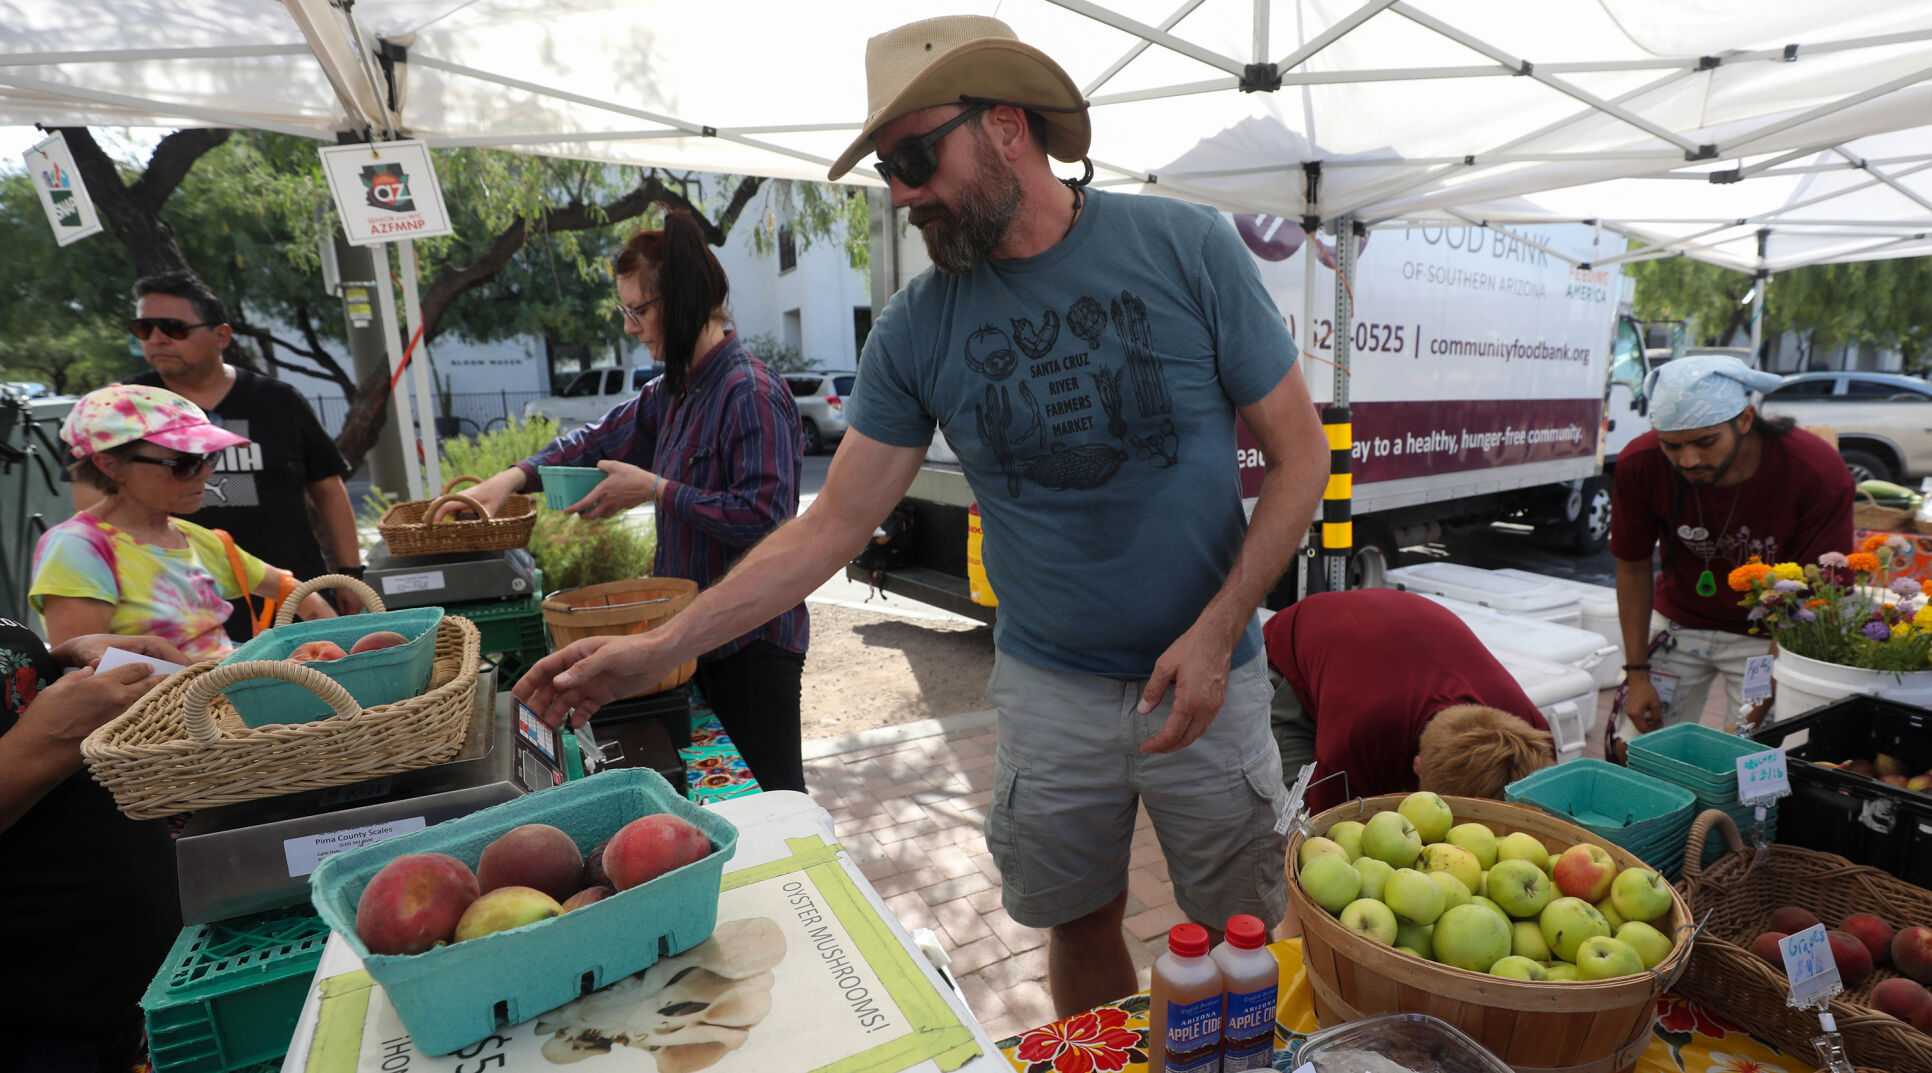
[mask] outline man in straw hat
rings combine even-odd
[[[1750,395],[1779,386],[1782,377],[1752,369],[1733,357],[1699,356],[1674,360],[1649,374],[1645,387],[1653,430],[1635,439],[1620,455],[1614,476],[1611,550],[1616,558],[1619,617],[1626,657],[1622,712],[1612,731],[1625,737],[1700,717],[1713,676],[1722,671],[1733,710],[1742,710],[1742,682],[1747,659],[1771,652],[1769,639],[1748,633],[1752,624],[1727,580],[1729,573],[1755,556],[1762,562],[1814,562],[1820,554],[1851,550],[1853,481],[1834,448],[1808,432],[1758,416]],[[1662,567],[1653,579],[1652,554],[1662,544]]]
[[[1048,971],[1056,1006],[1065,1015],[1135,991],[1135,971],[1121,931],[1137,799],[1159,830],[1180,907],[1217,931],[1236,912],[1279,921],[1285,903],[1276,812],[1284,805],[1255,609],[1290,560],[1324,488],[1328,450],[1285,329],[1238,235],[1213,211],[1173,200],[1097,193],[1056,178],[1047,160],[1082,161],[1091,137],[1085,103],[1064,71],[994,18],[955,16],[914,23],[870,39],[866,55],[871,115],[830,172],[837,179],[868,153],[923,236],[936,264],[895,296],[867,340],[847,414],[851,424],[815,505],[749,553],[732,574],[663,626],[635,638],[582,641],[538,663],[515,690],[550,720],[587,712],[799,600],[860,550],[916,476],[936,426],[957,454],[984,516],[986,569],[1000,602],[991,696],[999,710],[999,743],[987,842],[1003,873],[1003,904],[1018,923],[1052,930]],[[1237,412],[1261,444],[1270,466],[1250,523],[1245,523],[1235,461]]]

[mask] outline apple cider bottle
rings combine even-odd
[[[1219,1073],[1224,999],[1223,975],[1209,954],[1208,931],[1190,922],[1170,929],[1169,952],[1158,957],[1152,969],[1148,1072],[1153,1073]]]
[[[1279,967],[1272,953],[1265,948],[1266,927],[1258,917],[1240,913],[1228,919],[1225,940],[1213,949],[1211,956],[1221,972],[1226,995],[1223,1023],[1222,1073],[1272,1069]]]

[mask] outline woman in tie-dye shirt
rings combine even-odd
[[[280,590],[284,572],[240,550],[241,573],[238,577],[218,534],[174,516],[200,509],[206,475],[220,451],[250,442],[210,423],[196,405],[165,389],[116,384],[81,399],[62,426],[62,435],[77,460],[69,468],[75,479],[105,492],[105,499],[48,531],[38,544],[30,601],[44,617],[51,643],[90,633],[144,634],[162,637],[195,659],[223,656],[234,647],[223,630],[234,600],[249,591],[272,599]],[[334,614],[318,594],[310,594],[298,609],[307,618]]]

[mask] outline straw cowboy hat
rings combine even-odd
[[[960,102],[962,97],[1010,103],[1034,111],[1046,120],[1048,152],[1059,160],[1071,163],[1085,159],[1092,136],[1086,101],[1061,67],[1039,50],[1019,42],[1011,28],[1000,20],[983,16],[959,15],[918,21],[870,38],[866,55],[869,115],[859,135],[834,163],[827,177],[836,180],[874,150],[872,139],[879,128],[904,115],[933,106]]]

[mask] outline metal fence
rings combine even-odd
[[[474,435],[503,427],[511,417],[521,417],[525,404],[533,400],[549,397],[542,391],[499,392],[456,393],[450,394],[447,417],[439,411],[439,432],[444,435]],[[331,438],[339,435],[346,417],[348,405],[342,396],[312,396],[308,399]]]

